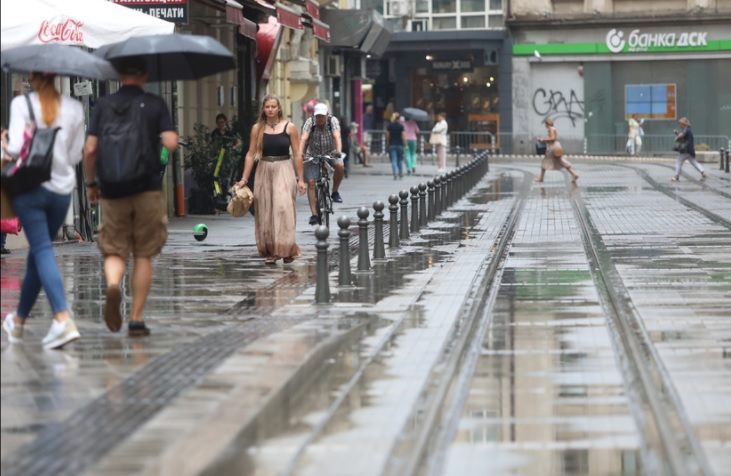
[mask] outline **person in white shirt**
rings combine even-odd
[[[81,161],[84,142],[84,115],[81,103],[58,92],[54,85],[55,76],[50,74],[31,73],[30,80],[34,91],[29,97],[38,128],[60,127],[54,142],[51,179],[32,189],[15,195],[12,199],[14,209],[22,224],[29,244],[29,251],[25,275],[16,312],[7,315],[2,325],[12,343],[23,342],[25,319],[29,316],[42,288],[48,297],[54,318],[51,328],[42,343],[46,349],[57,349],[81,337],[70,315],[65,296],[63,279],[57,264],[52,243],[63,224],[71,202],[71,195],[76,185],[75,166]],[[26,125],[31,121],[26,96],[20,95],[11,101],[9,130],[2,136],[3,153],[15,159],[23,148]]]

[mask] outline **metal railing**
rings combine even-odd
[[[458,150],[463,153],[486,150],[494,154],[534,154],[536,136],[517,133],[507,133],[493,134],[489,132],[455,131],[448,134],[448,150],[454,155]],[[589,134],[582,136],[566,134],[559,134],[559,139],[565,153],[571,155],[628,155],[625,149],[628,139],[627,135],[607,134]],[[674,155],[672,150],[674,139],[673,134],[643,135],[640,155]],[[382,130],[370,130],[369,152],[374,157],[388,160],[388,150],[386,140],[386,132]],[[695,147],[706,144],[712,152],[722,149],[731,149],[731,137],[694,134]],[[434,147],[428,143],[430,132],[426,131],[417,134],[417,154],[420,159],[436,163]]]

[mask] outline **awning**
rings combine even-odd
[[[314,36],[326,42],[330,42],[330,27],[326,24],[312,17],[312,24],[313,32]]]
[[[0,2],[1,42],[1,49],[5,49],[32,44],[53,43],[84,46],[90,48],[98,48],[103,45],[120,41],[136,36],[173,33],[176,24],[107,1],[91,0],[26,0],[22,1],[4,1]]]
[[[389,25],[385,24],[382,16],[376,10],[336,10],[326,9],[321,12],[324,22],[330,26],[330,47],[341,47],[359,50],[364,53],[380,57],[385,51],[393,34]]]
[[[289,8],[278,2],[275,5],[277,17],[278,22],[282,25],[296,30],[304,30],[304,26],[302,22],[302,18],[300,13]]]
[[[254,40],[256,40],[257,27],[255,23],[243,16],[243,6],[240,4],[232,0],[226,0],[226,12],[227,22],[238,26],[239,33],[244,36]]]
[[[320,8],[319,4],[314,0],[305,0],[305,5],[307,14],[308,14],[314,19],[320,20]]]

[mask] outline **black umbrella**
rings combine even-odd
[[[32,72],[47,73],[52,73],[64,76],[76,76],[97,79],[118,79],[117,73],[108,61],[104,60],[74,46],[55,44],[40,44],[19,47],[6,50],[0,53],[2,71],[9,72],[28,73]]]
[[[207,36],[179,34],[170,34],[166,35],[152,35],[133,37],[118,43],[105,45],[96,50],[94,54],[107,60],[116,65],[125,57],[140,56],[145,57],[147,64],[149,81],[187,80],[193,80],[235,68],[234,56],[228,49],[215,39]]]
[[[432,120],[428,112],[417,108],[409,107],[402,110],[402,115],[408,118],[412,119],[416,121],[427,121]]]

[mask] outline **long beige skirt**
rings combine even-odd
[[[256,244],[261,257],[270,258],[300,258],[300,250],[296,242],[296,185],[295,174],[291,160],[284,160],[272,162],[260,160],[258,164],[254,183],[255,227]]]
[[[545,157],[542,161],[541,167],[546,170],[559,170],[563,168],[569,168],[572,166],[571,163],[562,156],[557,158],[554,155],[554,149],[557,147],[561,147],[559,141],[554,141],[553,143],[547,144],[547,148],[546,150]]]

